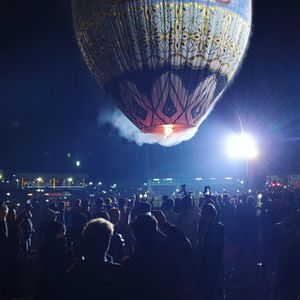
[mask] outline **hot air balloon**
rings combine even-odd
[[[251,29],[252,7],[251,0],[206,0],[180,1],[164,0],[73,0],[73,19],[77,40],[86,63],[97,81],[114,100],[117,107],[144,133],[161,133],[168,136],[175,132],[180,132],[200,125],[213,108],[228,84],[233,77],[242,61],[248,42]]]

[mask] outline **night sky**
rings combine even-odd
[[[194,176],[208,176],[231,175],[239,169],[239,163],[229,161],[224,154],[224,145],[226,137],[231,133],[239,130],[241,125],[259,139],[260,157],[255,166],[258,174],[291,173],[300,173],[300,163],[297,153],[300,143],[300,30],[299,5],[296,0],[275,1],[267,0],[254,0],[254,14],[252,36],[246,58],[239,73],[214,110],[192,140],[171,148],[166,148],[156,145],[140,147],[119,137],[116,131],[109,126],[100,126],[97,121],[99,110],[107,105],[105,96],[85,65],[77,45],[72,26],[70,2],[62,0],[41,1],[35,0],[20,1],[10,0],[2,0],[0,6],[0,32],[1,36],[0,59],[0,125],[1,131],[0,168],[9,173],[29,171],[42,172],[65,172],[82,171],[107,181],[144,179],[148,177],[189,175]],[[81,162],[81,168],[75,168],[75,162],[78,158]],[[66,157],[69,151],[72,155],[70,160]]]

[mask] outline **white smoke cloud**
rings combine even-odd
[[[170,137],[166,137],[160,134],[146,133],[142,133],[123,113],[116,109],[110,109],[112,110],[101,111],[99,115],[99,120],[100,124],[109,124],[113,126],[123,138],[134,142],[141,147],[144,144],[159,144],[166,147],[169,147],[177,145],[184,141],[190,140],[197,132],[198,128],[192,128],[188,129],[183,132],[176,133],[172,133]]]

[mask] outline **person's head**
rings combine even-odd
[[[94,204],[96,209],[98,210],[102,210],[104,201],[103,198],[100,197],[96,199]]]
[[[168,200],[169,196],[168,198],[168,195],[163,195],[162,198],[163,203],[164,202]]]
[[[111,206],[112,204],[112,199],[110,198],[106,198],[105,201],[105,205],[107,206]]]
[[[220,194],[218,194],[217,197],[217,201],[220,205],[222,203],[223,199],[222,195]]]
[[[248,206],[253,207],[257,206],[256,205],[256,201],[257,202],[255,198],[253,196],[249,196],[247,199],[247,202]]]
[[[230,197],[229,196],[226,192],[224,195],[223,193],[223,201],[225,204],[229,204]]]
[[[201,209],[201,222],[206,224],[210,224],[215,223],[217,215],[217,212],[215,207],[211,204],[204,204]]]
[[[82,240],[82,244],[84,252],[87,257],[96,258],[104,258],[109,247],[110,241],[114,231],[114,227],[112,223],[102,218],[99,218],[89,221],[83,231]]]
[[[152,207],[150,203],[146,202],[142,202],[138,204],[137,209],[137,215],[139,215],[150,214],[152,209]]]
[[[89,200],[84,200],[86,201],[82,201],[81,206],[85,211],[89,211],[90,209],[90,205],[89,207],[90,203]]]
[[[141,244],[143,244],[149,241],[153,240],[154,236],[155,237],[158,230],[158,224],[156,219],[149,215],[140,215],[136,217],[136,218],[131,224],[133,231],[134,236],[136,240],[137,241]]]
[[[163,210],[165,211],[169,211],[173,209],[174,205],[174,200],[172,199],[166,198],[168,199],[163,200],[162,207]]]
[[[110,208],[108,212],[110,217],[110,221],[115,225],[117,225],[119,223],[120,219],[120,210],[117,208]]]
[[[81,208],[81,199],[76,199],[73,203],[73,208],[77,209],[80,208]]]

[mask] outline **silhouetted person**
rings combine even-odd
[[[198,245],[197,252],[199,264],[198,269],[197,287],[199,292],[199,299],[208,300],[217,300],[224,299],[223,290],[224,273],[223,266],[223,256],[225,233],[224,227],[221,223],[217,222],[217,212],[215,208],[212,204],[203,204],[201,212],[201,217],[198,230]]]
[[[174,255],[174,264],[172,267],[173,275],[177,276],[176,277],[176,288],[174,285],[174,289],[176,292],[176,299],[192,299],[193,291],[193,286],[195,277],[193,257],[192,246],[190,242],[180,230],[174,225],[169,224],[165,216],[162,211],[158,210],[152,212],[158,222],[159,228],[167,237],[171,247],[172,251],[171,255]]]
[[[106,220],[100,218],[92,220],[88,223],[83,232],[82,241],[83,257],[78,260],[69,270],[67,274],[67,288],[66,299],[117,299],[119,291],[118,286],[119,265],[106,261],[106,256],[113,233],[113,224]]]
[[[70,239],[71,237],[73,251],[76,253],[78,253],[83,229],[88,221],[87,218],[86,214],[85,214],[80,211],[78,211],[72,215],[72,226],[70,230]]]
[[[167,195],[165,198],[163,196],[163,201],[161,209],[163,212],[169,224],[174,225],[177,223],[178,219],[178,215],[174,210],[174,200],[169,198]]]
[[[174,256],[171,250],[170,244],[166,236],[158,231],[157,222],[154,218],[148,215],[138,215],[132,224],[133,233],[135,238],[134,251],[133,255],[123,263],[124,289],[124,293],[127,299],[137,300],[164,299],[175,299],[176,285],[175,276],[173,269],[175,266],[174,261]]]
[[[47,223],[38,251],[38,267],[36,283],[36,289],[34,299],[62,299],[62,295],[64,284],[64,275],[68,265],[69,261],[65,246],[65,227],[62,223],[55,221]]]
[[[109,213],[110,219],[114,226],[114,232],[111,241],[109,249],[108,254],[113,257],[114,262],[119,263],[121,263],[123,257],[124,257],[125,253],[125,249],[124,240],[122,234],[120,234],[119,228],[118,226],[120,218],[120,213],[119,209],[115,208],[111,208],[108,213]]]
[[[277,263],[277,276],[274,288],[274,299],[287,300],[296,300],[300,295],[300,255],[299,257],[300,249],[300,227],[299,220],[296,219],[296,211],[291,207],[284,207],[282,211],[282,222],[275,224],[274,227],[273,236],[274,250]]]
[[[97,212],[98,214],[99,212],[104,210],[103,205],[104,201],[103,198],[99,197],[100,198],[95,199],[94,204],[92,208],[92,214],[93,218],[97,218],[96,216]]]
[[[200,219],[200,216],[198,212],[193,206],[193,201],[191,197],[189,196],[185,196],[182,200],[182,208],[183,208],[179,215],[179,217],[176,225],[177,225],[180,230],[184,233],[184,235],[188,237],[193,247],[195,247],[197,243],[197,233],[198,223]]]
[[[84,200],[86,201],[82,201],[81,204],[82,209],[81,213],[85,215],[88,222],[89,221],[92,219],[92,215],[90,211],[90,204],[89,200]]]

